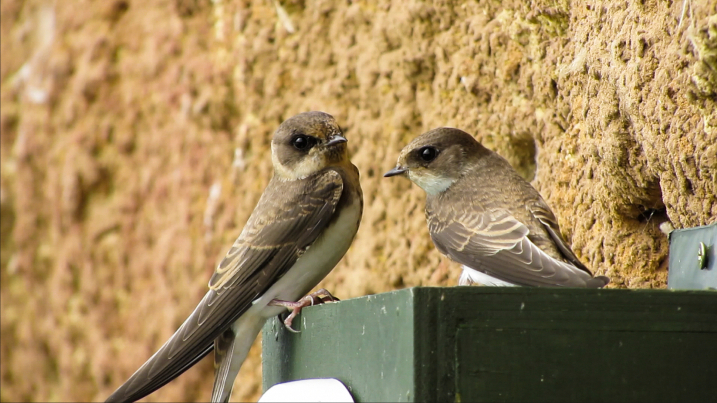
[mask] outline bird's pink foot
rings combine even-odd
[[[297,316],[304,307],[330,302],[339,301],[339,299],[335,297],[328,291],[322,288],[306,296],[295,302],[274,299],[267,305],[285,307],[291,311],[287,318],[283,321],[286,329],[294,333],[298,333],[301,331],[293,330],[292,325],[293,319]]]

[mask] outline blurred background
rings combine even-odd
[[[669,230],[717,221],[717,1],[450,1],[154,0],[63,1],[3,0],[0,6],[1,152],[1,401],[103,401],[173,333],[205,293],[211,272],[236,238],[272,174],[269,144],[273,132],[284,119],[306,110],[323,110],[335,116],[346,132],[353,161],[359,169],[366,203],[362,224],[351,250],[322,284],[343,299],[419,285],[456,285],[460,269],[433,249],[424,220],[424,193],[404,179],[382,179],[382,173],[393,167],[401,147],[420,133],[442,125],[462,128],[505,157],[547,198],[576,254],[595,272],[612,277],[611,288],[665,288]],[[207,400],[213,377],[212,359],[206,359],[145,401]],[[237,379],[232,401],[256,400],[261,393],[261,360],[258,340]]]

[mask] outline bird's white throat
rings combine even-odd
[[[286,181],[300,180],[303,179],[327,166],[324,156],[319,153],[313,152],[303,157],[298,163],[291,167],[283,166],[272,143],[272,161],[275,172],[279,179]]]
[[[429,172],[422,172],[417,174],[409,170],[408,175],[409,179],[424,190],[429,195],[436,195],[443,192],[449,188],[457,179],[436,175]]]

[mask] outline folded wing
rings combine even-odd
[[[528,236],[529,229],[505,210],[492,210],[461,212],[444,211],[440,214],[432,214],[428,216],[429,231],[436,247],[443,253],[459,263],[504,281],[523,286],[553,286],[586,287],[599,286],[593,281],[591,273],[576,259],[570,250],[570,254],[579,265],[561,261],[548,255],[533,243]],[[561,250],[569,249],[563,241],[563,247],[557,246]]]

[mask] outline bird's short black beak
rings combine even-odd
[[[326,146],[333,146],[333,145],[347,142],[347,139],[344,137],[340,135],[335,135],[331,137],[330,137],[329,141],[326,144]]]
[[[403,174],[408,171],[406,170],[408,169],[401,167],[397,166],[384,174],[383,176],[386,177],[390,177]]]

